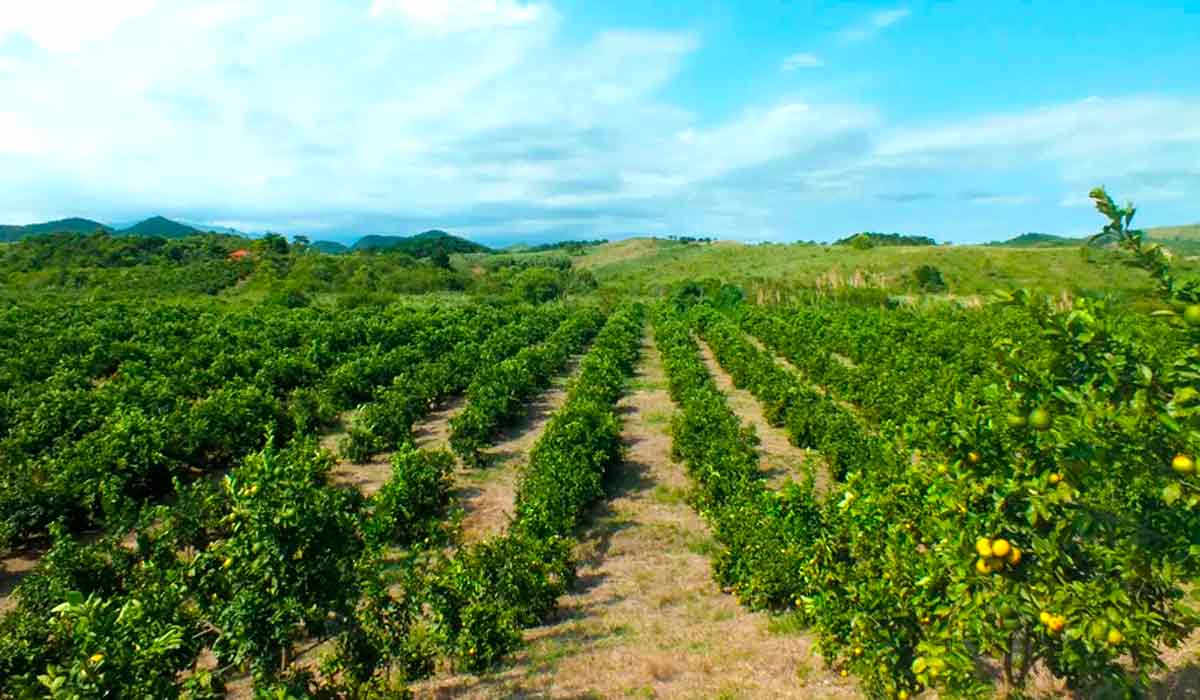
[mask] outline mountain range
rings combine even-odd
[[[116,229],[110,226],[93,220],[75,217],[42,223],[23,225],[0,225],[0,242],[9,242],[16,241],[32,236],[60,233],[76,233],[91,234],[99,231],[119,236],[131,236],[173,238],[180,238],[201,233],[201,230],[160,216],[154,216],[126,228]]]
[[[58,233],[87,234],[102,232],[115,236],[158,237],[172,239],[212,232],[252,238],[249,234],[225,227],[216,227],[203,229],[159,216],[155,216],[131,225],[119,228],[88,219],[75,217],[47,222],[25,225],[0,225],[0,243],[18,241],[31,237]],[[309,245],[314,249],[331,255],[355,251],[392,251],[406,253],[415,257],[431,257],[438,253],[450,254],[492,252],[487,246],[438,230],[431,230],[412,236],[370,235],[362,237],[350,246],[334,241],[315,241]]]
[[[89,234],[101,231],[117,236],[161,237],[170,239],[211,232],[252,238],[256,237],[228,227],[211,227],[186,224],[160,216],[154,216],[128,226],[116,227],[86,218],[75,217],[25,225],[0,225],[0,243],[19,241],[27,237],[59,233]],[[417,257],[430,257],[437,253],[477,253],[496,252],[493,248],[440,230],[434,229],[412,236],[378,235],[374,234],[363,236],[350,245],[335,241],[317,240],[310,244],[313,249],[326,254],[384,250],[402,252]],[[1200,253],[1200,224],[1152,228],[1145,230],[1149,239],[1165,242],[1179,248],[1186,247],[1189,254]],[[1086,240],[1043,233],[1031,232],[1021,234],[1010,239],[982,244],[988,246],[1039,248],[1081,245]],[[893,234],[897,241],[910,244],[935,244],[930,238],[917,241],[917,237],[903,237]],[[515,252],[520,246],[509,246],[507,252]],[[879,234],[868,234],[874,237],[888,238]],[[849,243],[848,238],[837,243]]]

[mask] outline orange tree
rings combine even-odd
[[[854,468],[823,505],[823,526],[812,544],[812,557],[795,577],[800,606],[816,625],[827,660],[856,672],[871,695],[900,697],[930,686],[950,695],[972,696],[991,692],[992,682],[979,668],[992,668],[1007,694],[1020,695],[1034,669],[1042,666],[1075,690],[1114,687],[1137,693],[1160,666],[1161,646],[1177,644],[1196,626],[1196,616],[1185,604],[1184,584],[1195,577],[1200,546],[1200,496],[1194,462],[1200,439],[1195,382],[1200,376],[1197,288],[1173,279],[1167,255],[1129,227],[1134,209],[1117,207],[1102,189],[1092,191],[1099,210],[1110,219],[1102,236],[1113,239],[1159,281],[1166,321],[1124,314],[1098,300],[1079,299],[1064,311],[1022,292],[1004,296],[999,302],[1024,308],[1047,342],[1034,345],[1001,339],[995,342],[1002,379],[970,397],[959,395],[924,435],[928,445],[894,443],[877,461]],[[938,448],[916,460],[909,450],[929,445]]]
[[[638,355],[646,310],[637,303],[625,305],[611,313],[579,367],[562,406],[553,416],[533,448],[516,496],[514,517],[505,533],[464,547],[432,570],[428,603],[441,644],[460,669],[484,671],[520,645],[523,628],[540,623],[551,613],[575,577],[574,535],[589,506],[605,496],[604,479],[621,457],[620,425],[616,404]]]
[[[450,421],[451,431],[449,441],[452,450],[470,465],[482,465],[485,461],[481,450],[492,442],[499,430],[522,414],[528,401],[536,392],[549,386],[554,374],[566,366],[571,356],[582,349],[598,331],[605,319],[598,309],[585,307],[573,312],[544,342],[526,347],[498,364],[481,367],[466,390],[467,406]]]

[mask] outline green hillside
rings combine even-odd
[[[98,230],[111,231],[110,227],[92,220],[76,217],[41,223],[25,225],[6,225],[0,226],[0,241],[10,242],[20,240],[32,236],[56,233],[93,233]]]
[[[603,286],[625,293],[657,295],[688,279],[720,279],[744,286],[750,295],[763,288],[774,294],[813,288],[825,290],[875,289],[890,293],[912,293],[918,289],[914,276],[917,269],[928,264],[941,272],[952,296],[983,297],[999,289],[1025,287],[1051,293],[1108,293],[1129,298],[1145,295],[1152,287],[1144,273],[1123,263],[1114,250],[1089,249],[1085,259],[1075,247],[921,246],[894,246],[869,249],[811,244],[745,244],[729,241],[703,245],[688,245],[665,239],[628,239],[589,249],[575,259],[575,266],[589,270]],[[1200,267],[1192,261],[1180,261],[1180,272],[1195,273]]]
[[[1200,241],[1200,224],[1193,224],[1189,225],[1156,227],[1145,229],[1148,237],[1158,240],[1196,240]]]
[[[1160,242],[1175,254],[1187,257],[1200,256],[1200,223],[1190,225],[1155,227],[1146,229],[1147,238]]]
[[[196,229],[160,216],[155,216],[140,222],[128,228],[118,231],[116,235],[129,236],[155,237],[168,238],[180,238],[201,233]]]
[[[862,232],[835,241],[834,245],[845,246],[851,246],[861,248],[870,248],[888,246],[932,246],[937,245],[937,241],[927,236],[909,235],[893,233]]]
[[[368,235],[360,239],[351,247],[351,251],[389,251],[405,253],[419,258],[432,256],[440,252],[447,254],[483,253],[492,252],[490,248],[458,236],[439,230],[430,230],[411,237],[379,235]]]
[[[321,253],[330,254],[341,254],[349,252],[350,248],[344,244],[338,242],[321,240],[310,243],[311,248]]]
[[[1050,247],[1077,246],[1087,242],[1083,239],[1078,239],[1043,233],[1029,232],[1004,241],[987,243],[986,246],[1001,247],[1039,248]]]
[[[1164,243],[1169,248],[1180,254],[1189,255],[1200,254],[1200,224],[1179,226],[1155,227],[1145,230],[1148,239]],[[1065,237],[1053,234],[1029,232],[1004,241],[993,242],[985,244],[990,247],[1031,248],[1074,247],[1087,243],[1086,239]]]

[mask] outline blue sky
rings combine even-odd
[[[1200,222],[1200,2],[915,2],[905,3],[527,0],[42,0],[0,5],[0,223],[23,223],[75,215],[120,222],[157,213],[198,223],[347,240],[368,233],[408,234],[436,226],[486,242],[686,234],[755,241],[830,240],[860,230],[904,231],[956,242],[985,241],[1032,230],[1081,235],[1098,227],[1085,193],[1097,183],[1138,204],[1142,226]]]

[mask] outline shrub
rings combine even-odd
[[[914,270],[913,277],[919,289],[923,291],[933,293],[946,291],[947,287],[942,274],[936,267],[929,265],[922,265]]]
[[[445,451],[418,450],[410,446],[402,446],[394,455],[392,460],[393,476],[370,501],[371,513],[364,526],[368,542],[379,544],[412,544],[435,535],[439,529],[449,500],[454,460],[452,455]]]

